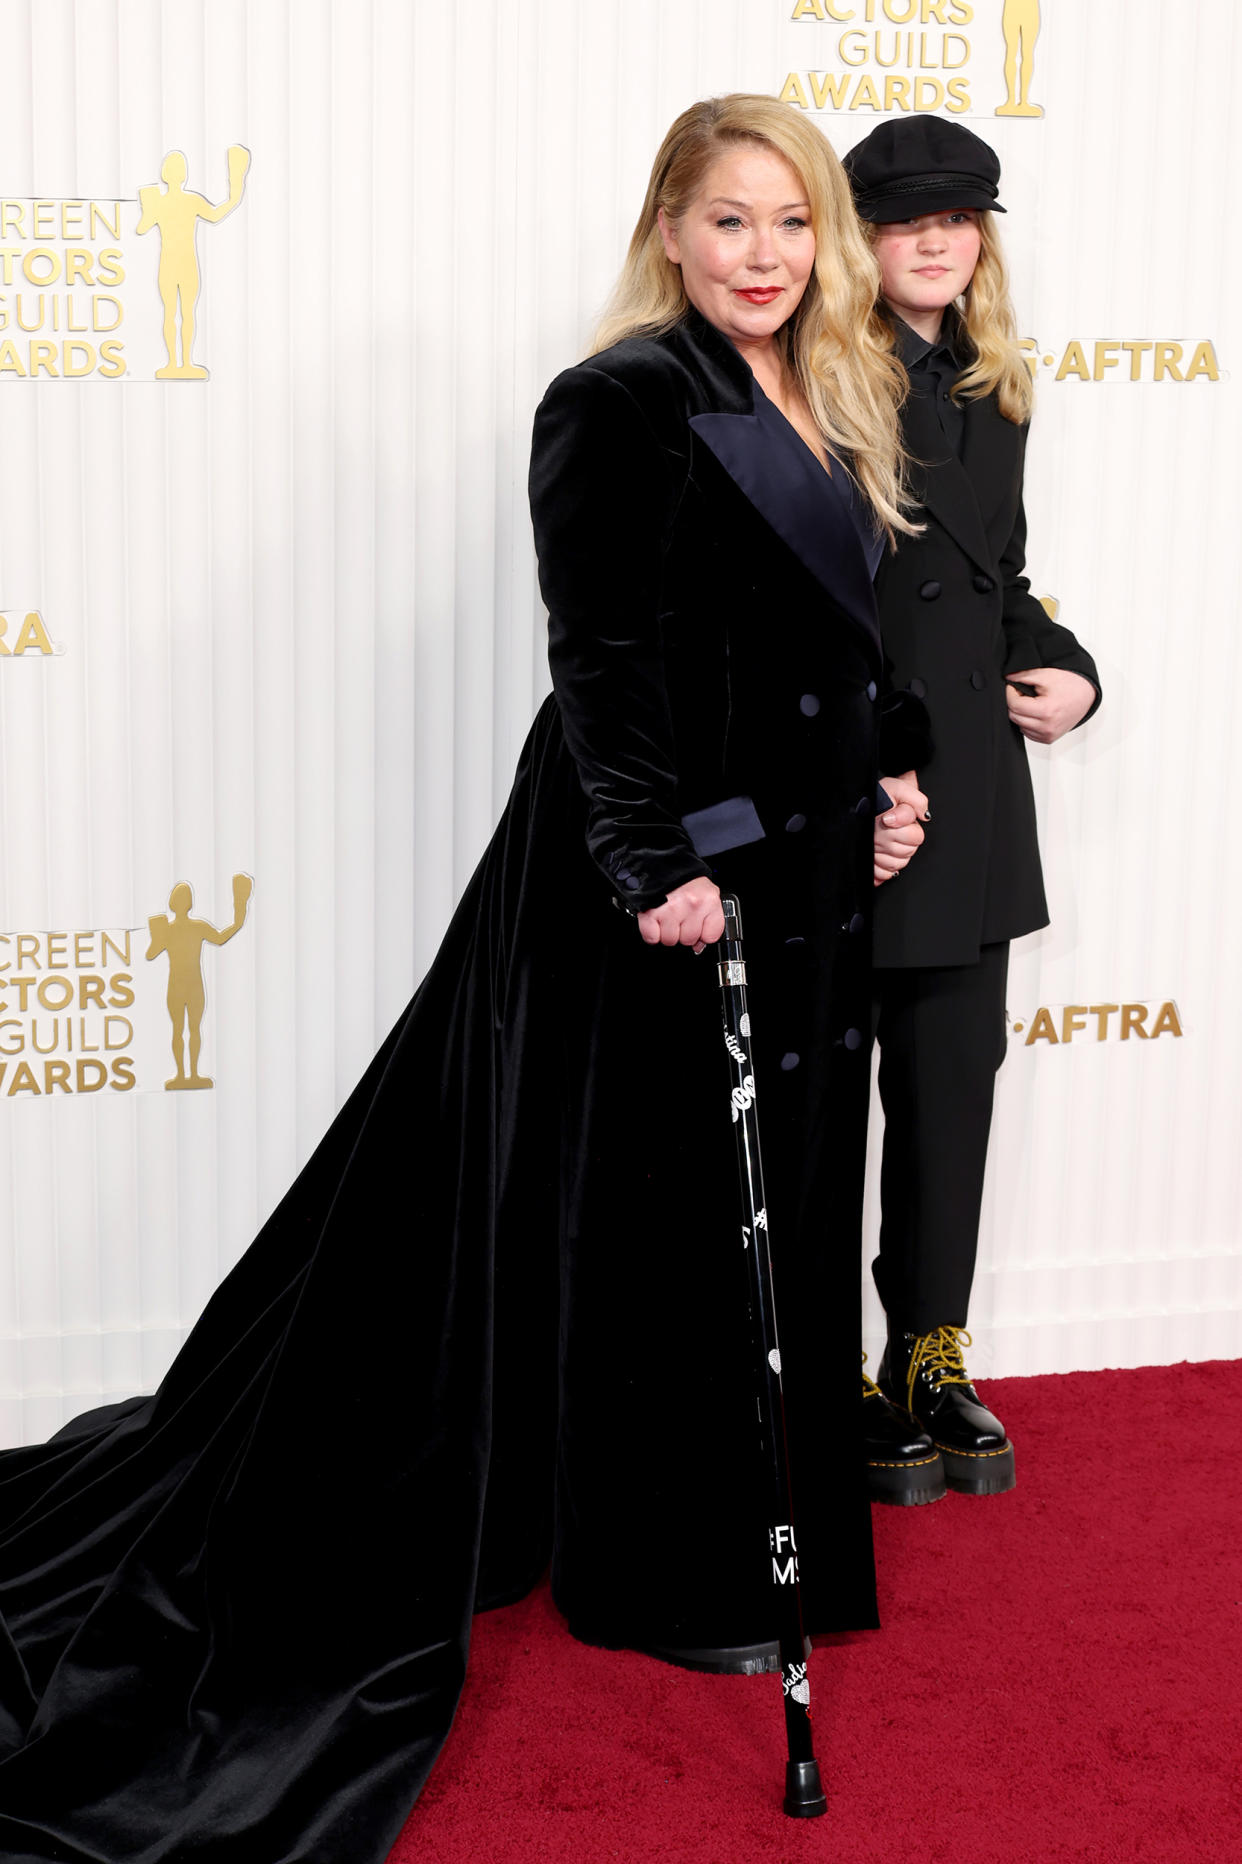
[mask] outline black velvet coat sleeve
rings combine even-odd
[[[588,849],[615,893],[638,911],[660,904],[672,888],[707,871],[682,826],[659,608],[663,559],[686,478],[688,459],[663,451],[626,386],[588,365],[566,371],[551,385],[536,415],[530,479],[531,505],[542,592],[549,611],[549,661],[565,733],[588,803]]]

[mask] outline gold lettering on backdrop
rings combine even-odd
[[[1006,100],[996,108],[995,115],[1005,117],[1039,118],[1043,116],[1042,106],[1030,103],[1029,94],[1034,68],[1034,50],[1041,24],[1039,0],[1003,0],[1002,25],[1005,46],[1004,69]]]
[[[136,1086],[133,1055],[116,1052],[130,1047],[135,1031],[130,1017],[114,1013],[135,1004],[129,971],[101,972],[89,967],[110,962],[129,965],[131,937],[128,930],[115,935],[100,931],[0,934],[0,1095],[5,1098],[98,1092],[106,1086],[121,1093]]]
[[[846,107],[844,102],[850,80],[844,77],[838,80],[833,78],[830,74],[824,74],[823,84],[816,73],[809,74],[817,109],[825,108],[825,99],[830,97],[834,108],[839,109]]]
[[[896,111],[925,114],[932,113],[943,106],[948,114],[962,114],[970,110],[969,88],[964,78],[951,78],[947,85],[922,73],[912,79],[891,75],[884,77],[883,102],[876,78],[866,71],[855,77],[849,73],[807,71],[787,74],[779,99],[803,109],[846,111]]]
[[[116,378],[125,374],[126,366],[120,342],[112,340],[101,343],[97,353],[92,345],[79,341],[66,342],[58,348],[45,340],[32,342],[28,347],[24,362],[12,340],[0,341],[0,374],[35,378],[41,373],[54,377],[58,374],[56,363],[59,357],[65,379],[87,374],[94,370],[104,378]]]
[[[1204,373],[1211,381],[1219,381],[1219,373],[1213,344],[1207,341],[1202,341],[1197,344],[1184,378],[1187,382]]]
[[[228,942],[244,925],[254,883],[243,873],[233,879],[234,922],[221,930],[191,915],[193,892],[184,882],[172,889],[168,912],[147,920],[147,958],[169,957],[166,993],[156,972],[146,971],[136,980],[131,966],[144,940],[142,933],[105,929],[0,934],[0,1099],[131,1090],[140,1086],[180,1089],[209,1089],[213,1082],[199,1070],[206,998],[203,977],[203,946]],[[168,1035],[167,1013],[171,1018],[176,1075],[164,1083]]]
[[[1085,1035],[1088,1042],[1096,1044],[1116,1040],[1129,1041],[1132,1036],[1145,1041],[1167,1034],[1180,1038],[1185,1033],[1175,1000],[1165,1000],[1156,1007],[1150,1002],[1110,1002],[1040,1006],[1029,1020],[1017,1019],[1011,1022],[1012,1034],[1025,1036],[1024,1048],[1043,1041],[1050,1046],[1071,1046],[1076,1035]],[[1095,1018],[1093,1031],[1087,1018]],[[1053,1011],[1058,1009],[1060,1013],[1059,1022]]]
[[[1176,1006],[1171,1000],[1161,1005],[1151,1032],[1152,1040],[1165,1033],[1169,1033],[1177,1037],[1182,1037],[1183,1031]]]
[[[780,99],[805,110],[847,112],[968,114],[972,108],[970,68],[976,47],[961,28],[973,25],[976,8],[964,0],[828,0],[791,0],[789,17],[794,24],[824,29],[815,38],[835,63],[827,68],[788,72],[780,89]],[[1033,39],[1028,20],[1009,21],[1015,33],[1015,93],[1020,106],[1030,82]],[[1027,105],[1013,114],[1042,115],[1040,107]],[[1006,8],[1006,17],[1031,11],[1031,7]],[[1038,4],[1034,5],[1036,34],[1038,30]]]
[[[1181,344],[1174,342],[1156,342],[1155,347],[1154,379],[1160,381],[1167,371],[1174,381],[1180,381],[1184,379],[1179,367],[1183,352]]]
[[[1071,1042],[1074,1034],[1086,1028],[1087,1005],[1065,1005],[1062,1010],[1061,1033],[1061,1041],[1067,1044]]]
[[[1094,347],[1094,365],[1091,379],[1098,381],[1103,380],[1106,369],[1117,367],[1120,356],[1112,353],[1120,350],[1120,339],[1096,340]]]
[[[155,372],[158,379],[206,379],[208,370],[192,361],[196,307],[201,281],[197,252],[197,229],[199,220],[215,225],[240,206],[251,156],[243,146],[230,146],[227,157],[229,188],[227,200],[217,206],[184,186],[188,172],[185,157],[178,151],[169,152],[160,168],[164,189],[153,183],[138,190],[142,213],[136,232],[141,235],[158,228],[160,236],[158,286],[164,310],[163,336],[169,362]]]
[[[1103,1041],[1108,1039],[1108,1022],[1110,1017],[1118,1012],[1120,1006],[1114,1002],[1089,1006],[1089,1013],[1095,1015],[1097,1019],[1097,1041]]]
[[[12,613],[0,612],[0,658],[13,658],[34,654],[44,657],[53,656],[60,651],[51,640],[41,615],[36,610],[25,614],[20,620]]]
[[[1084,380],[1091,379],[1082,345],[1077,341],[1071,341],[1067,346],[1055,379],[1059,382],[1072,373]]]
[[[148,920],[151,938],[146,957],[149,961],[166,952],[170,960],[167,1005],[173,1027],[172,1046],[176,1074],[164,1083],[167,1091],[212,1088],[213,1080],[198,1074],[202,1021],[206,999],[202,968],[203,944],[224,945],[242,929],[253,885],[249,877],[240,873],[233,877],[234,918],[229,928],[217,929],[204,920],[189,917],[194,895],[188,883],[177,883],[169,896],[170,915],[155,915]],[[185,1037],[188,1032],[191,1071],[185,1072]]]
[[[1024,337],[1017,340],[1033,379],[1042,369],[1052,371],[1057,383],[1072,378],[1082,381],[1189,382],[1201,377],[1213,382],[1220,381],[1220,366],[1212,339],[1122,339],[1118,337],[1068,340],[1059,355],[1056,351],[1042,351],[1034,338]]]
[[[44,200],[0,200],[0,243],[0,256],[0,370],[0,380],[64,380],[96,373],[110,379],[125,374],[123,345],[115,336],[125,317],[121,300],[98,287],[122,285],[125,279],[124,255],[118,246],[96,249],[76,241],[120,237],[122,203]],[[81,340],[88,332],[96,341]]]

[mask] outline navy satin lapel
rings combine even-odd
[[[705,413],[690,417],[690,426],[761,515],[843,611],[877,643],[880,637],[871,577],[860,536],[844,502],[800,438],[770,403],[758,403],[758,408],[770,410],[771,420],[764,420],[759,412],[744,414]]]
[[[911,393],[902,410],[904,441],[915,466],[912,489],[931,513],[981,569],[990,569],[992,560],[984,522],[970,476],[946,440],[929,398]],[[971,407],[968,403],[966,420],[969,428]]]

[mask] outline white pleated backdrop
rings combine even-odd
[[[689,99],[729,88],[780,91],[790,73],[837,68],[841,25],[783,0],[1,0],[0,197],[126,203],[127,376],[29,380],[0,365],[0,600],[10,645],[32,610],[58,651],[0,657],[0,931],[10,935],[129,928],[141,1063],[136,1090],[45,1095],[0,1079],[0,1433],[38,1438],[83,1404],[148,1387],[319,1136],[420,976],[501,807],[519,746],[548,681],[523,484],[531,417],[543,385],[581,351],[619,261],[660,134]],[[1236,529],[1240,248],[1229,232],[1242,40],[1229,0],[1045,2],[1034,83],[1042,120],[1003,119],[1001,0],[953,1],[969,51],[970,124],[1000,150],[1019,318],[1043,361],[1028,476],[1032,580],[1098,654],[1107,705],[1086,731],[1033,759],[1055,924],[1015,949],[1009,1005],[1016,1021],[1070,1004],[1176,1002],[1183,1035],[1095,1041],[1096,1018],[1068,1044],[1014,1037],[1001,1077],[975,1314],[978,1371],[1025,1372],[1242,1354],[1237,928],[1241,906],[1231,835],[1232,723],[1238,700],[1235,568],[1220,546]],[[210,382],[158,382],[156,239],[133,237],[137,192],[179,148],[193,189],[221,201],[232,144],[253,158],[240,208],[197,234],[203,281],[196,349]],[[204,1093],[163,1093],[171,1058],[160,965],[145,961],[146,923],[189,880],[198,915],[226,927],[235,873],[255,881],[246,927],[205,961]],[[1100,382],[1056,375],[1071,342],[1130,341],[1212,342],[1220,379],[1155,380],[1152,352],[1124,352]],[[841,151],[877,120],[866,106],[815,115]]]

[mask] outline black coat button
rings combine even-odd
[[[875,681],[870,681],[866,690],[869,701],[874,702],[876,701],[878,689]]]
[[[994,589],[995,585],[992,579],[984,573],[976,572],[972,579],[975,590],[981,593],[991,593]]]
[[[970,683],[975,690],[982,690],[986,683],[985,676],[980,670],[976,669],[970,674]]]
[[[781,1065],[782,1070],[788,1072],[798,1068],[800,1061],[800,1057],[798,1053],[794,1052],[788,1052],[782,1056]]]
[[[855,912],[848,922],[848,929],[849,933],[856,935],[864,930],[866,922],[865,917],[859,912]]]
[[[908,689],[912,695],[921,699],[926,696],[927,688],[925,682],[920,678],[916,677],[909,682]]]
[[[873,814],[875,805],[872,796],[862,796],[854,806],[854,813],[860,816]]]
[[[928,601],[937,599],[941,593],[941,583],[936,580],[928,580],[921,585],[918,592],[921,598]]]
[[[821,709],[821,700],[816,694],[808,693],[800,697],[799,708],[802,714],[807,717],[815,717]]]
[[[787,821],[785,825],[786,832],[792,834],[800,832],[806,825],[807,817],[801,813],[794,813]]]
[[[862,1034],[857,1028],[846,1029],[843,1040],[845,1048],[850,1051],[857,1051],[862,1045]]]

